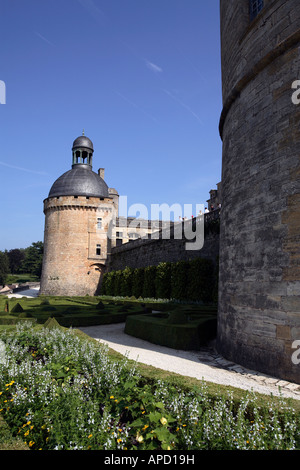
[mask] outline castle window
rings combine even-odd
[[[128,236],[130,239],[138,239],[139,237],[140,236],[136,233],[129,233]]]
[[[98,244],[96,246],[96,254],[97,256],[101,255],[101,246],[102,245]]]
[[[102,229],[102,218],[97,218],[97,229]]]
[[[250,0],[250,16],[251,22],[256,17],[263,8],[264,6],[264,0]]]
[[[123,238],[123,232],[116,232],[116,237],[119,238]]]

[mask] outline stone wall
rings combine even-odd
[[[300,383],[300,366],[292,362],[294,340],[300,340],[300,109],[292,103],[292,82],[299,78],[300,12],[298,0],[265,0],[264,8],[254,21],[250,22],[248,0],[221,0],[221,24],[223,99],[224,106],[220,121],[220,133],[223,140],[222,193],[222,213],[220,235],[218,350],[228,359],[262,372]]]
[[[210,259],[215,263],[219,253],[219,221],[220,211],[217,210],[212,213],[205,216],[205,233],[204,246],[199,250],[187,250],[186,244],[188,241],[183,235],[181,239],[174,239],[174,228],[170,232],[170,239],[165,239],[161,238],[157,239],[152,238],[148,239],[141,239],[133,241],[112,249],[107,264],[107,271],[121,270],[128,266],[132,268],[146,267],[152,265],[157,265],[161,262],[175,262],[181,260],[189,260],[200,257]]]

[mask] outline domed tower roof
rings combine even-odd
[[[93,144],[91,140],[84,135],[83,135],[74,140],[72,149],[73,155],[73,160],[72,169],[63,174],[55,181],[50,190],[48,197],[71,196],[102,197],[109,197],[108,187],[104,180],[96,173],[92,171],[92,166]]]
[[[72,150],[74,150],[80,148],[85,148],[89,149],[93,151],[94,150],[92,141],[87,137],[83,134],[84,135],[80,136],[74,140]]]

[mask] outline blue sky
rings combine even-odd
[[[218,124],[222,106],[219,17],[219,0],[77,0],[4,0],[1,5],[0,56],[0,79],[6,84],[6,104],[0,104],[1,149],[0,154],[0,189],[1,203],[0,250],[26,247],[43,238],[44,222],[43,203],[54,181],[63,173],[71,168],[72,159],[71,150],[73,142],[83,131],[94,143],[93,171],[105,167],[105,182],[127,198],[128,207],[134,204],[146,204],[151,218],[151,204],[205,204],[211,191],[221,179],[221,153],[222,145],[218,132]]]

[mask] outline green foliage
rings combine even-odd
[[[126,267],[121,273],[120,284],[119,292],[121,296],[131,296],[132,294],[132,275],[133,271],[130,267]]]
[[[144,274],[143,293],[143,297],[146,298],[156,298],[156,287],[155,283],[156,275],[156,266],[149,266],[144,269]]]
[[[104,273],[103,278],[102,286],[101,287],[101,291],[103,294],[104,295],[113,296],[114,294],[115,288],[114,290],[115,280],[115,271],[110,271],[112,272]]]
[[[18,314],[18,318],[33,318],[31,314],[31,313],[23,311]]]
[[[188,300],[187,285],[187,279],[189,264],[189,262],[185,261],[179,261],[175,263],[172,263],[171,272],[171,298],[179,300]]]
[[[142,297],[143,293],[144,277],[144,268],[137,268],[133,270],[132,277],[132,294],[137,298]]]
[[[122,272],[123,271],[119,270],[115,272],[114,281],[114,288],[113,295],[116,296],[120,295],[121,288],[121,284]]]
[[[211,302],[213,297],[212,295],[213,293],[215,281],[214,276],[214,269],[213,265],[211,261],[206,259],[197,258],[191,261],[189,265],[187,280],[187,291],[189,300],[196,301]]]
[[[202,346],[206,346],[216,335],[217,316],[212,314],[201,313],[192,320],[188,320],[188,315],[183,309],[179,308],[173,311],[156,314],[144,315],[128,316],[126,320],[125,329],[125,333],[131,336],[139,338],[146,341],[173,349],[184,350],[199,350]]]
[[[4,252],[0,251],[0,286],[5,285],[9,271],[9,259],[6,252]]]
[[[153,396],[153,387],[147,383],[142,386],[138,382],[137,377],[133,377],[128,381],[116,390],[113,403],[113,409],[116,414],[120,414],[124,413],[124,407],[126,411],[125,417],[130,423],[132,438],[132,450],[170,450],[178,441],[174,433],[171,429],[176,420],[165,407],[163,402],[155,399]]]
[[[25,249],[25,256],[20,268],[21,272],[29,273],[38,277],[41,276],[43,256],[43,242],[39,241],[40,242],[35,242],[29,247]]]
[[[167,321],[168,324],[184,324],[188,321],[187,320],[185,313],[181,308],[177,308],[177,309],[172,310],[169,314]]]
[[[105,308],[105,306],[102,301],[99,301],[96,306],[97,309],[100,310],[104,310]]]
[[[43,327],[51,330],[52,329],[61,328],[61,327],[55,318],[51,317],[49,317],[45,323],[44,322]]]
[[[103,282],[101,291],[101,295],[130,297],[141,298],[172,299],[189,301],[204,302],[217,302],[217,292],[218,270],[211,260],[198,258],[190,261],[181,261],[174,263],[162,262],[157,266],[150,266],[143,268],[132,269],[127,267],[123,270],[113,271],[104,274]]]
[[[199,383],[194,387],[184,387],[167,379],[148,378],[136,369],[136,364],[125,359],[113,360],[104,345],[78,336],[74,331],[64,330],[50,318],[44,328],[36,329],[24,323],[8,333],[0,333],[0,339],[5,342],[7,361],[0,363],[0,413],[9,428],[4,430],[0,421],[0,443],[17,435],[32,450],[87,450],[130,451],[139,450],[162,451],[233,450],[300,450],[299,426],[300,418],[289,402],[268,397],[263,402],[252,392],[241,392],[237,401],[230,392],[209,394],[206,382]]]
[[[158,265],[156,269],[155,284],[155,290],[156,298],[169,299],[171,295],[171,264],[169,263],[163,262]]]
[[[24,312],[24,310],[22,306],[21,307],[20,303],[18,303],[11,309],[11,313],[19,313]]]
[[[7,252],[7,254],[9,259],[10,273],[14,274],[19,272],[20,270],[25,257],[25,250],[23,249],[12,249]]]

